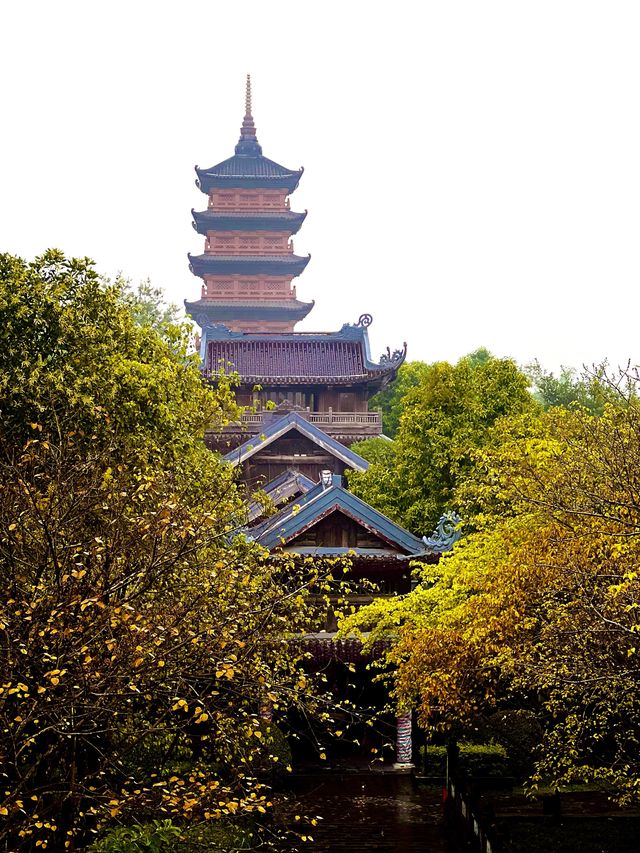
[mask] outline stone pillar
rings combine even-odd
[[[396,739],[396,768],[401,769],[405,768],[409,769],[413,767],[412,762],[412,714],[410,710],[396,717],[397,732]]]

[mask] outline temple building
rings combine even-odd
[[[237,400],[246,408],[240,422],[206,436],[207,444],[238,470],[248,492],[247,526],[242,534],[266,547],[276,558],[279,552],[322,558],[343,555],[351,561],[351,576],[375,583],[378,595],[404,595],[411,587],[410,560],[437,561],[439,542],[421,540],[349,492],[344,475],[350,470],[365,471],[369,463],[350,446],[361,439],[382,435],[381,413],[368,410],[370,397],[394,379],[406,355],[406,344],[376,361],[371,356],[368,334],[371,318],[366,312],[354,323],[345,323],[335,332],[298,332],[293,327],[310,312],[314,303],[298,301],[293,281],[306,267],[310,258],[295,255],[291,238],[304,223],[306,213],[291,212],[288,199],[297,187],[304,170],[290,170],[265,157],[256,135],[248,76],[244,118],[234,156],[208,169],[196,168],[198,188],[208,196],[207,211],[192,212],[195,230],[205,238],[204,254],[189,257],[191,271],[202,280],[200,300],[185,303],[187,311],[201,328],[200,352],[203,375],[212,382],[233,371],[238,377]],[[337,684],[345,664],[360,666],[360,686],[365,692],[372,687],[359,641],[335,640],[335,618],[305,638],[317,667],[334,666]],[[396,761],[404,767],[411,763],[411,718],[405,714],[392,724],[397,736]],[[258,490],[268,495],[276,512],[265,518],[263,501],[250,498]]]
[[[308,314],[314,304],[298,301],[292,280],[303,272],[311,257],[295,256],[292,238],[304,221],[306,214],[290,211],[289,197],[297,188],[303,170],[290,170],[263,156],[252,115],[250,78],[247,77],[245,114],[234,156],[208,169],[196,168],[198,188],[208,197],[207,210],[200,212],[192,211],[194,229],[205,238],[204,254],[189,257],[192,272],[203,279],[200,301],[186,304],[188,312],[202,327],[222,323],[231,330],[242,332],[291,332],[297,322]]]

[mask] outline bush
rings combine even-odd
[[[510,767],[507,753],[502,745],[494,743],[478,744],[462,742],[459,746],[459,768],[461,772],[471,778],[502,778],[510,775]],[[446,776],[446,746],[425,746],[426,753],[425,772],[431,776]]]
[[[180,829],[172,824],[171,820],[164,820],[133,826],[116,827],[108,831],[103,837],[92,844],[88,849],[88,853],[171,853],[175,848],[175,841],[181,837]]]
[[[87,853],[173,853],[178,849],[183,853],[200,853],[204,850],[215,851],[236,851],[251,848],[252,824],[247,820],[232,825],[219,823],[199,824],[182,828],[174,825],[171,820],[155,821],[143,824],[112,828],[88,848]]]

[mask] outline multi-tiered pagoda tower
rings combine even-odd
[[[376,582],[384,595],[402,594],[410,589],[410,560],[436,561],[438,543],[425,543],[352,494],[342,478],[346,471],[366,471],[369,463],[350,448],[355,441],[382,434],[381,412],[369,412],[369,398],[394,378],[406,355],[406,347],[385,353],[378,363],[371,358],[368,335],[371,318],[368,314],[334,332],[298,332],[293,329],[314,305],[297,301],[293,279],[303,271],[310,259],[294,255],[291,240],[307,215],[290,211],[288,198],[297,187],[303,170],[289,170],[263,156],[252,118],[250,81],[247,77],[245,117],[234,156],[206,170],[196,167],[198,187],[209,197],[207,211],[193,213],[195,229],[205,237],[205,254],[189,258],[192,272],[203,280],[201,300],[185,303],[188,312],[202,328],[200,348],[203,376],[214,383],[222,374],[233,370],[239,378],[237,401],[246,408],[240,421],[205,436],[209,447],[222,452],[227,463],[238,467],[249,496],[258,488],[267,494],[278,512],[265,519],[263,500],[248,501],[246,536],[258,542],[275,555],[284,550],[305,559],[344,556],[351,562],[351,578]],[[370,685],[367,659],[358,640],[337,640],[331,613],[325,628],[305,638],[312,656],[311,667],[356,663],[363,691]],[[402,768],[411,765],[411,713],[388,723],[397,736],[396,760]],[[380,732],[380,750],[388,738]],[[365,601],[355,596],[354,607]]]
[[[192,213],[196,230],[205,237],[205,254],[189,257],[192,272],[203,280],[201,299],[185,303],[187,311],[202,328],[200,347],[203,373],[213,381],[222,372],[235,371],[240,377],[237,397],[239,404],[253,408],[244,414],[241,422],[207,438],[211,447],[222,451],[231,449],[266,427],[271,404],[301,412],[306,419],[346,445],[382,433],[381,413],[369,411],[368,399],[395,377],[406,350],[387,351],[378,363],[371,358],[368,335],[371,317],[364,313],[356,324],[344,324],[338,332],[294,332],[294,325],[308,314],[314,303],[298,302],[293,279],[304,270],[310,258],[295,256],[291,238],[300,228],[307,214],[290,211],[289,196],[296,188],[304,170],[290,170],[263,156],[252,114],[250,80],[247,76],[245,115],[234,156],[206,170],[196,167],[197,185],[208,197],[208,210]]]
[[[189,256],[191,271],[203,279],[201,300],[187,304],[187,310],[201,326],[222,323],[234,331],[291,332],[298,321],[307,315],[314,304],[297,301],[293,279],[302,273],[310,258],[295,255],[291,238],[300,228],[307,214],[290,211],[289,196],[297,187],[304,170],[290,170],[263,156],[252,114],[250,77],[247,76],[245,114],[234,156],[208,169],[196,167],[198,188],[208,197],[207,211],[192,212],[194,228],[205,237],[204,255]]]

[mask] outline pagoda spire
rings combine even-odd
[[[246,82],[245,101],[245,113],[240,131],[240,138],[235,150],[236,155],[256,157],[262,155],[262,149],[258,142],[257,138],[255,125],[252,113],[252,101],[251,78],[250,74],[247,74]]]

